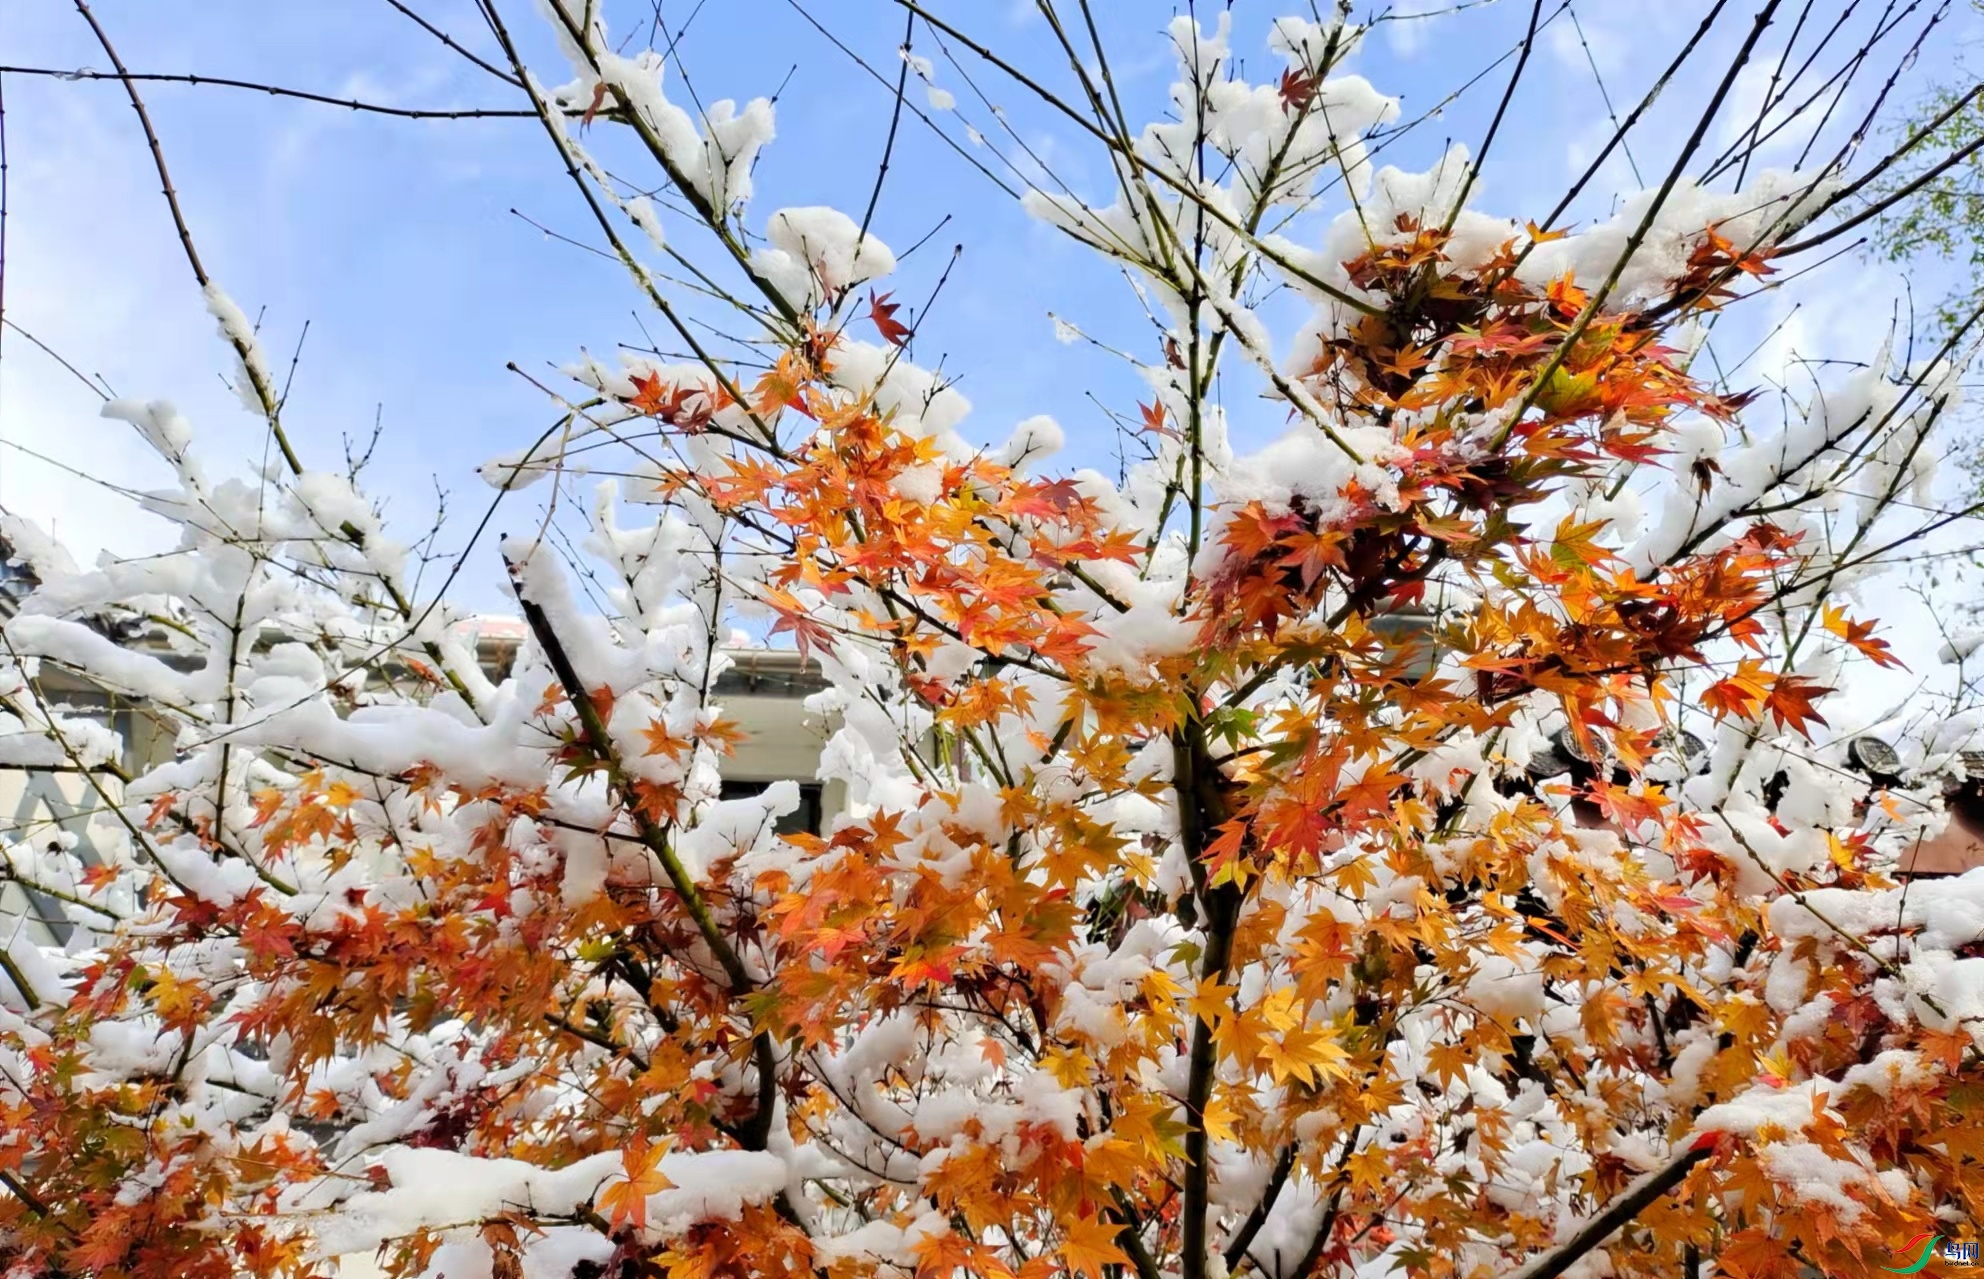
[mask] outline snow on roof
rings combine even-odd
[[[450,629],[456,634],[479,642],[483,641],[520,643],[527,633],[527,628],[521,617],[497,614],[483,614],[464,619],[455,623]]]

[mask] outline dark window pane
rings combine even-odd
[[[819,834],[823,819],[823,786],[814,782],[799,782],[799,807],[778,820],[776,828],[780,834],[804,833]],[[763,794],[773,782],[766,780],[726,779],[721,782],[720,797],[726,800],[751,797]]]

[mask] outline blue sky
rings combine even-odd
[[[510,210],[591,244],[599,241],[541,132],[530,120],[407,122],[220,88],[153,85],[145,90],[188,218],[211,272],[250,314],[264,313],[264,338],[280,365],[310,323],[287,417],[311,465],[335,465],[342,435],[366,436],[378,410],[386,426],[372,481],[408,535],[424,529],[438,475],[464,532],[489,497],[473,467],[534,437],[553,416],[542,395],[503,367],[509,360],[546,377],[552,364],[661,331],[614,264],[542,235]],[[117,85],[7,75],[4,83],[11,200],[5,302],[9,318],[124,395],[172,399],[189,413],[217,470],[253,463],[266,452],[255,423],[219,383],[229,365],[178,249],[136,125]],[[966,434],[997,442],[1028,415],[1052,413],[1070,432],[1070,461],[1109,466],[1111,433],[1089,394],[1131,412],[1138,384],[1099,351],[1054,341],[1049,310],[1148,356],[1152,341],[1120,276],[1027,216],[918,121],[906,117],[874,229],[899,252],[951,217],[892,281],[899,300],[921,303],[958,243],[966,246],[915,351],[924,364],[942,358],[976,406]],[[98,0],[94,8],[132,70],[230,76],[419,107],[518,106],[517,94],[434,41],[381,0]],[[812,29],[786,0],[705,0],[678,47],[699,97],[747,99],[779,88],[778,136],[758,166],[754,224],[782,205],[832,204],[860,214],[887,127],[891,95]],[[1622,113],[1707,11],[1697,0],[1581,0],[1546,29],[1480,185],[1482,207],[1519,217],[1542,215],[1611,129],[1585,47]],[[95,478],[143,488],[162,479],[123,426],[96,417],[97,397],[13,332],[0,348],[0,439],[28,446]],[[1742,353],[1788,314],[1793,317],[1753,366],[1760,379],[1783,372],[1791,355],[1865,357],[1879,341],[1905,277],[1852,256],[1745,311],[1721,340]],[[1351,65],[1415,116],[1514,46],[1531,11],[1525,0],[1501,0],[1444,16],[1383,25]],[[92,485],[0,445],[0,505],[53,523],[86,553],[155,546],[162,526],[90,492]],[[1098,7],[1133,119],[1160,110],[1173,67],[1162,31],[1173,4],[1110,0]],[[101,70],[109,64],[68,0],[13,0],[0,6],[0,62]],[[1749,8],[1727,19],[1631,141],[1649,186],[1663,174],[1748,22]],[[1036,155],[1079,192],[1101,196],[1098,152],[1001,76],[951,49]],[[957,0],[934,7],[1058,88],[1072,78],[1030,2]],[[1477,143],[1506,80],[1507,64],[1380,156],[1408,170],[1430,166],[1450,139]],[[892,77],[904,18],[889,0],[812,0],[809,11],[851,48]],[[1293,0],[1236,4],[1234,48],[1263,79],[1275,74],[1262,35]],[[1977,21],[1966,5],[1910,72],[1901,101],[1947,75]],[[415,0],[415,8],[480,54],[499,56],[466,0]],[[990,135],[996,126],[971,86],[926,32],[916,41],[966,118]],[[548,82],[565,79],[531,4],[502,4]],[[1599,216],[1635,181],[1617,156],[1573,214]],[[463,579],[470,604],[502,607],[494,555],[483,552]],[[1800,6],[1790,4],[1737,95],[1760,92]],[[1280,427],[1279,410],[1235,398],[1238,436],[1261,441]],[[607,5],[617,36],[651,11],[642,1]],[[1851,91],[1837,118],[1857,119],[1877,79]],[[536,489],[495,527],[528,528]],[[678,27],[697,5],[666,0],[662,16]],[[1918,290],[1938,287],[1932,265],[1913,275]],[[959,118],[933,113],[967,149]],[[1838,4],[1816,4],[1811,22],[1829,21]],[[1788,163],[1797,142],[1763,157]]]

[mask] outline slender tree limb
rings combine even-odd
[[[864,244],[875,213],[890,166],[903,107],[914,31],[915,14],[907,15],[901,53],[901,65],[894,93],[894,101],[885,143],[867,204],[860,224],[854,253],[857,260]]]
[[[124,65],[112,42],[85,0],[74,0],[77,10],[90,27],[111,62],[143,130],[162,189],[188,264],[203,292],[212,293],[214,286],[201,258],[175,191],[158,137],[133,76]],[[235,351],[274,441],[293,475],[301,476],[306,471],[281,422],[281,398],[245,338],[223,326],[228,341]],[[422,647],[456,693],[472,708],[475,704],[473,692],[433,642],[423,640]],[[415,610],[397,584],[381,577],[380,582],[402,619],[411,621]],[[368,542],[362,531],[349,523],[337,532],[362,552]]]
[[[749,415],[763,438],[744,442],[782,457],[774,431],[721,364],[695,336],[685,320],[656,286],[652,275],[639,265],[607,214],[591,184],[579,170],[576,155],[551,121],[552,108],[530,82],[526,86],[545,132],[565,164],[566,171],[622,265],[728,397]],[[524,72],[521,56],[491,0],[483,0],[481,10],[520,75]]]
[[[203,291],[210,291],[213,286],[181,208],[163,154],[163,150],[133,76],[124,65],[112,42],[85,0],[74,0],[77,10],[90,27],[115,68],[115,78],[121,82],[143,130],[165,198],[189,266]],[[225,335],[235,350],[275,442],[292,474],[300,476],[306,471],[281,422],[281,399],[244,339],[230,331]],[[422,640],[422,646],[452,688],[472,708],[476,700],[468,686],[433,642]],[[396,583],[381,578],[382,585],[402,619],[411,621],[415,611]],[[348,524],[339,532],[356,547],[363,550],[367,541],[362,531]]]
[[[1205,857],[1212,833],[1227,818],[1217,770],[1195,726],[1188,726],[1174,735],[1174,755],[1181,830],[1195,884],[1204,933],[1199,981],[1217,983],[1224,977],[1231,961],[1232,946],[1243,903],[1237,884],[1209,885]],[[1201,1016],[1194,1021],[1189,1052],[1185,1105],[1185,1167],[1181,1233],[1181,1272],[1184,1279],[1207,1279],[1210,1257],[1205,1224],[1210,1202],[1210,1151],[1205,1112],[1214,1086],[1218,1054],[1211,1023]]]
[[[1162,1272],[1141,1237],[1138,1216],[1128,1198],[1120,1189],[1114,1189],[1114,1198],[1124,1223],[1116,1241],[1130,1259],[1139,1279],[1162,1279]]]
[[[1042,102],[1073,121],[1137,171],[1153,177],[1212,219],[1244,238],[1266,260],[1338,302],[1367,315],[1381,315],[1382,309],[1316,276],[1247,232],[1238,220],[1185,183],[1141,155],[1076,111],[1040,82],[953,25],[936,17],[914,0],[894,0],[930,26],[958,40],[974,54],[1033,92]]]
[[[1651,87],[1551,210],[1537,225],[1547,230],[1565,214],[1588,183],[1596,176],[1615,147],[1623,146],[1631,130],[1647,110],[1653,105],[1681,68],[1711,32],[1727,0],[1717,0],[1689,39],[1656,79]],[[1515,265],[1519,266],[1536,244],[1534,240],[1519,253]]]
[[[189,266],[203,292],[214,288],[182,211],[156,132],[132,74],[127,70],[107,34],[85,0],[73,1],[111,62],[143,130],[165,198]],[[281,425],[279,400],[245,340],[229,331],[226,338],[233,346],[278,447],[293,474],[302,474],[304,467]]]
[[[602,1049],[615,1056],[623,1056],[644,1073],[650,1068],[646,1058],[633,1049],[618,1043],[609,1037],[573,1023],[567,1019],[551,1013],[544,1013],[541,1018],[544,1023],[565,1034]]]
[[[1870,183],[1879,179],[1886,171],[1930,137],[1945,124],[1984,93],[1983,82],[1953,100],[1949,106],[1909,134],[1902,142],[1851,184],[1828,199],[1828,207],[1850,198]]]
[[[165,198],[187,260],[198,285],[210,295],[214,288],[182,211],[160,143],[133,76],[125,66],[104,29],[84,0],[73,0],[80,15],[84,18],[111,62],[142,127]],[[282,400],[246,339],[223,326],[227,339],[235,351],[274,440],[292,475],[302,476],[306,471],[281,422]],[[473,709],[477,701],[470,687],[434,641],[422,640],[420,645],[450,688]],[[400,618],[411,625],[415,617],[415,608],[400,586],[383,575],[378,580]],[[368,545],[364,531],[347,522],[336,533],[362,552]]]
[[[4,975],[26,1001],[31,1011],[38,1009],[46,1002],[31,983],[22,970],[4,950],[0,950],[0,975]]]
[[[748,995],[757,985],[734,947],[723,935],[713,912],[664,832],[639,811],[602,716],[544,610],[531,600],[522,582],[522,564],[505,559],[523,616],[576,712],[588,744],[605,767],[610,784],[627,802],[623,806],[632,816],[643,843],[661,863],[671,885],[724,974],[734,996]],[[775,1109],[776,1057],[769,1034],[760,1030],[753,1038],[753,1054],[758,1076],[756,1110],[749,1124],[740,1129],[740,1143],[751,1149],[764,1149]]]
[[[0,1169],[0,1186],[4,1187],[39,1217],[50,1218],[50,1206],[12,1174]]]
[[[9,193],[6,121],[4,91],[5,85],[4,68],[0,68],[0,349],[4,348],[6,258]]]
[[[1543,0],[1533,0],[1526,31],[1521,43],[1519,56],[1476,154],[1465,168],[1457,195],[1442,225],[1443,232],[1451,232],[1471,193],[1481,167],[1485,162],[1498,136],[1507,111],[1522,81],[1540,27]]]
[[[754,265],[750,251],[730,225],[724,209],[716,207],[704,192],[692,183],[651,125],[618,85],[606,81],[609,98],[618,108],[622,119],[634,132],[681,198],[686,201],[704,226],[718,239],[743,274],[759,290],[792,331],[790,336],[796,341],[805,332],[806,320],[788,298]],[[562,5],[553,5],[550,12],[563,24],[569,37],[584,55],[594,76],[603,74],[597,53],[591,46],[584,27],[576,25]],[[494,18],[494,0],[482,0],[485,16]],[[515,62],[516,54],[506,41],[506,51]]]
[[[1000,177],[941,127],[925,112],[913,104],[903,104],[955,154],[1011,198],[1018,199],[1023,194]],[[871,79],[886,89],[891,87],[881,72],[824,26],[797,0],[786,0],[787,4],[819,34],[828,41]]]
[[[79,381],[101,400],[111,399],[111,392],[94,382],[70,361],[34,334],[21,326],[10,318],[0,315],[0,329],[11,329],[50,358]],[[18,448],[24,447],[11,441],[5,442]]]

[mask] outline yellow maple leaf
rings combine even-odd
[[[1216,1095],[1208,1099],[1202,1113],[1203,1127],[1208,1136],[1215,1140],[1233,1142],[1238,1140],[1232,1125],[1237,1115],[1230,1103],[1222,1097]]]
[[[1297,1030],[1289,1033],[1278,1042],[1271,1041],[1264,1046],[1263,1055],[1278,1083],[1297,1078],[1312,1087],[1323,1078],[1349,1078],[1350,1073],[1346,1065],[1347,1054],[1325,1030]]]
[[[1112,1186],[1129,1187],[1135,1184],[1138,1176],[1145,1170],[1147,1162],[1138,1144],[1118,1136],[1108,1136],[1099,1141],[1091,1141],[1086,1148],[1083,1171],[1085,1176],[1097,1182]]]
[[[190,1025],[201,1017],[211,1002],[207,992],[198,982],[183,979],[161,966],[153,972],[147,995],[162,1020],[169,1025]]]
[[[1127,1259],[1115,1241],[1121,1228],[1114,1223],[1094,1218],[1079,1218],[1064,1225],[1060,1254],[1070,1272],[1091,1279],[1103,1279],[1105,1267],[1124,1264]]]
[[[1296,1006],[1296,993],[1293,987],[1282,987],[1269,994],[1259,1005],[1259,1014],[1272,1029],[1285,1032],[1296,1028],[1302,1023],[1302,1012]]]
[[[1167,970],[1152,967],[1139,981],[1139,990],[1146,1002],[1155,1008],[1171,1003],[1182,993],[1183,987]]]
[[[1087,1053],[1078,1049],[1071,1051],[1056,1049],[1041,1058],[1041,1066],[1066,1088],[1086,1087],[1092,1082],[1096,1069],[1096,1063]]]
[[[1186,1005],[1187,1012],[1215,1029],[1234,1015],[1234,1001],[1240,991],[1237,986],[1223,985],[1211,978],[1199,981],[1193,996]]]
[[[1789,1085],[1793,1074],[1793,1068],[1786,1053],[1781,1052],[1757,1055],[1758,1079],[1774,1087],[1784,1087]]]

